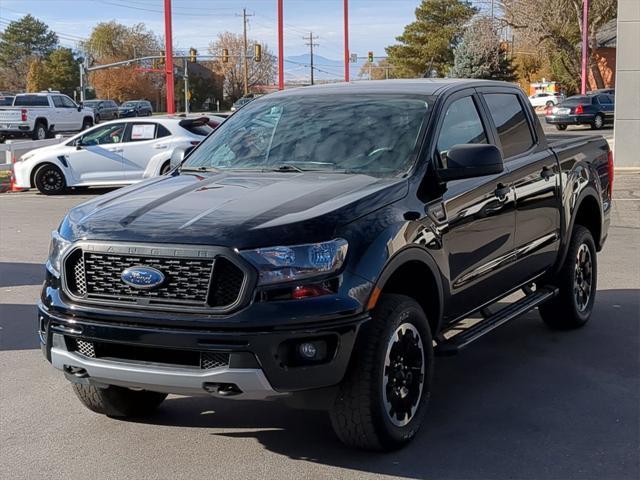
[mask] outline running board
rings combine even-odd
[[[519,300],[503,308],[494,314],[465,329],[459,329],[454,326],[449,330],[460,330],[460,332],[448,339],[438,342],[435,349],[435,353],[440,356],[455,355],[461,349],[498,327],[524,314],[557,295],[558,289],[554,287],[542,287]]]

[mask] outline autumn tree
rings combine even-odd
[[[218,35],[218,39],[210,44],[209,51],[212,55],[222,56],[223,49],[227,49],[229,54],[228,63],[223,63],[220,59],[212,63],[214,72],[224,77],[224,95],[232,102],[244,95],[243,35],[225,32]],[[249,38],[247,51],[248,59],[248,83],[249,91],[259,85],[266,85],[275,83],[276,63],[276,58],[266,45],[262,45],[262,58],[260,62],[254,61],[253,54],[256,41]]]
[[[499,80],[512,82],[516,80],[515,68],[503,45],[500,38],[495,29],[491,18],[483,17],[477,17],[466,30],[462,39],[455,49],[454,58],[454,65],[450,72],[450,76],[456,78],[470,78]]]
[[[58,39],[55,33],[49,29],[47,25],[28,14],[19,20],[10,22],[0,34],[0,89],[20,91],[25,89],[27,85],[27,77],[31,64],[34,59],[42,60],[48,57],[58,44]]]
[[[33,58],[29,64],[29,68],[26,80],[26,90],[30,92],[37,92],[48,88],[47,69],[43,60],[39,58]]]
[[[161,48],[159,39],[141,23],[130,27],[111,21],[97,25],[83,46],[90,56],[92,64],[104,64],[116,62],[138,57],[159,54]],[[94,71],[90,73],[89,81],[96,91],[98,97],[124,101],[129,99],[146,98],[154,98],[161,84],[161,78],[157,74],[141,72],[138,65],[132,65]]]
[[[464,27],[477,11],[468,0],[423,0],[415,11],[416,20],[405,27],[403,34],[396,38],[399,43],[386,48],[389,62],[397,68],[397,75],[404,77],[423,77],[427,71],[435,70],[438,76],[444,76],[454,63],[453,49],[460,39]]]
[[[518,44],[532,46],[534,53],[540,53],[541,65],[548,64],[556,80],[560,81],[568,90],[577,90],[581,80],[581,45],[583,0],[537,0],[533,2],[529,0],[501,0],[501,8],[504,13],[504,21],[514,29]],[[596,83],[590,88],[600,88],[604,86],[597,64],[596,51],[597,47],[596,34],[603,25],[617,16],[617,2],[610,0],[590,0],[589,9],[588,33],[590,56],[590,68]],[[540,12],[557,12],[557,15],[544,15]]]

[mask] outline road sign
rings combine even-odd
[[[357,63],[357,53],[351,53],[350,56],[350,63]]]

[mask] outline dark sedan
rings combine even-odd
[[[146,100],[138,100],[134,101],[127,101],[120,105],[119,110],[119,117],[132,117],[151,116],[153,111],[152,107],[150,102]]]
[[[546,123],[555,125],[558,130],[565,130],[568,125],[589,125],[594,129],[600,129],[609,124],[613,124],[615,104],[615,96],[607,94],[594,94],[596,95],[576,96],[570,97],[555,107],[551,109],[550,113],[545,116]]]

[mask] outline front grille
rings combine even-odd
[[[73,351],[90,358],[96,358],[122,360],[150,362],[161,364],[194,367],[202,369],[225,368],[229,366],[230,353],[224,352],[202,352],[190,350],[179,350],[159,347],[138,346],[106,342],[93,342],[67,337],[67,341]]]
[[[127,304],[137,306],[162,308],[172,306],[220,309],[225,310],[237,305],[243,292],[246,274],[236,263],[221,255],[204,258],[196,258],[114,253],[89,250],[78,248],[66,257],[64,273],[66,289],[76,299],[90,302]],[[136,288],[125,283],[120,276],[126,268],[143,266],[153,268],[163,273],[165,281],[159,286],[149,289]]]

